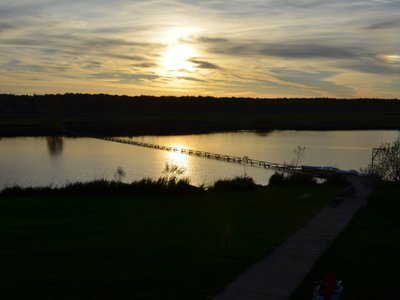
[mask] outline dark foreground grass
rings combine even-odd
[[[400,185],[380,184],[369,198],[368,205],[360,211],[345,230],[322,257],[291,299],[311,299],[314,284],[323,273],[333,273],[343,280],[345,291],[345,300],[354,300],[399,299],[400,245]]]
[[[1,196],[0,203],[0,299],[210,299],[249,265],[262,257],[305,222],[337,193],[328,186],[297,187],[293,186],[284,188],[270,187],[246,191],[224,192],[213,191],[183,194],[151,193],[99,196]]]

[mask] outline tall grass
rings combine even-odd
[[[203,192],[207,189],[203,186],[197,187],[190,184],[190,180],[186,177],[182,178],[163,176],[157,179],[153,179],[147,178],[129,183],[125,183],[120,181],[101,179],[85,182],[78,182],[70,183],[62,187],[23,187],[17,186],[5,188],[0,194],[3,196],[46,196],[69,195],[109,195],[118,194],[141,193],[198,193]],[[207,188],[209,190],[224,191],[252,190],[259,187],[251,177],[238,177],[231,179],[224,179],[216,181],[213,185]]]
[[[78,182],[70,183],[62,187],[29,187],[25,188],[18,186],[10,187],[3,190],[0,195],[9,196],[33,196],[44,195],[48,196],[61,195],[101,195],[124,194],[136,192],[136,193],[153,192],[199,192],[203,189],[190,185],[186,179],[178,180],[180,179],[166,180],[165,178],[153,179],[146,178],[139,181],[135,181],[130,183],[125,183],[118,181],[111,181],[104,179],[99,179],[87,182]]]

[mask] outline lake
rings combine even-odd
[[[126,174],[124,181],[128,182],[145,178],[157,178],[161,175],[166,163],[175,164],[185,168],[185,175],[189,177],[194,185],[209,185],[219,179],[245,175],[251,176],[257,183],[266,185],[273,171],[260,168],[190,156],[184,154],[129,145],[92,138],[47,137],[0,138],[0,189],[12,185],[29,186],[62,186],[69,182],[86,181],[103,178],[112,179],[117,168],[122,167]],[[390,142],[400,137],[400,131],[390,130],[370,130],[368,131],[275,131],[262,133],[256,132],[236,132],[205,134],[170,136],[143,136],[131,138],[139,141],[211,152],[281,163],[290,163],[295,157],[294,150],[299,146],[305,147],[305,154],[301,164],[306,165],[331,166],[343,169],[359,169],[371,163],[371,149],[383,143]]]

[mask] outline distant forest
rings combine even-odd
[[[168,96],[157,97],[153,96],[123,96],[100,94],[67,94],[22,96],[1,94],[0,99],[0,135],[18,135],[59,134],[68,129],[78,131],[112,135],[123,134],[145,134],[190,133],[232,130],[310,129],[316,130],[337,129],[400,129],[400,101],[396,99],[357,99],[307,98],[289,99],[285,98],[275,99],[243,98],[219,98],[199,96],[172,97]]]

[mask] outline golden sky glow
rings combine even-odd
[[[28,94],[77,92],[122,94],[243,96],[260,97],[371,97],[394,98],[400,96],[400,1],[335,0],[327,1],[305,0],[242,0],[218,1],[180,0],[148,1],[116,0],[112,1],[78,0],[2,0],[0,6],[0,93]]]

